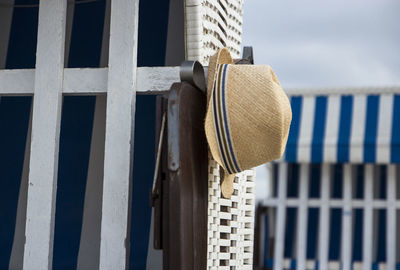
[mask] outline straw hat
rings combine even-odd
[[[221,166],[224,170],[221,187],[223,196],[228,199],[233,192],[233,180],[236,173],[243,171],[279,158],[283,155],[286,146],[292,115],[290,103],[271,67],[267,66],[247,65],[235,65],[228,50],[224,48],[219,50],[210,60],[209,66],[207,92],[208,105],[205,122],[205,132],[212,156]]]

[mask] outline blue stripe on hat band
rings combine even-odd
[[[219,150],[222,160],[224,166],[228,171],[228,173],[232,173],[231,172],[228,165],[227,167],[226,156],[224,150],[221,144],[222,144],[222,140],[220,132],[220,126],[217,108],[217,104],[218,104],[216,96],[217,96],[217,90],[216,92],[217,86],[216,88],[218,78],[216,78],[216,80],[214,84],[213,99],[213,108],[214,124],[217,137],[217,141]]]
[[[226,101],[226,90],[225,92],[227,69],[228,71],[228,65],[219,65],[217,71],[213,92],[213,111],[214,123],[219,151],[221,156],[221,160],[225,169],[227,170],[229,174],[240,172],[241,170],[238,164],[234,151],[233,143],[232,142],[229,128],[229,124]]]
[[[231,155],[235,168],[236,173],[241,171],[241,170],[236,159],[236,157],[233,149],[229,126],[228,123],[228,117],[226,109],[225,86],[226,88],[226,75],[228,66],[226,63],[223,67],[222,87],[222,102],[223,114],[225,130],[227,136],[227,140],[229,147],[230,153],[230,157]]]

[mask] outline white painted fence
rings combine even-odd
[[[109,68],[88,68],[82,69],[64,68],[65,47],[67,16],[67,0],[40,0],[39,5],[39,18],[37,48],[35,69],[0,70],[0,95],[33,95],[32,141],[30,147],[29,182],[28,189],[23,269],[52,269],[54,227],[57,187],[58,155],[62,100],[62,94],[85,95],[107,94],[105,151],[101,230],[100,261],[99,269],[126,269],[129,199],[131,170],[133,155],[133,141],[135,102],[136,92],[146,92],[155,93],[168,90],[171,84],[179,80],[179,68],[153,68],[137,68],[138,0],[111,0],[109,54]]]
[[[263,201],[262,205],[269,208],[268,215],[270,231],[269,236],[263,239],[269,239],[261,245],[265,248],[273,247],[272,257],[268,258],[264,257],[264,263],[276,270],[285,269],[388,269],[398,269],[400,258],[400,234],[398,229],[400,220],[400,165],[384,165],[385,176],[382,180],[382,165],[373,165],[369,164],[363,165],[362,181],[363,197],[355,196],[356,185],[360,185],[357,179],[357,165],[347,164],[342,165],[342,194],[340,199],[332,196],[334,180],[333,172],[334,166],[340,165],[327,164],[317,165],[321,167],[319,196],[310,198],[311,164],[299,164],[298,181],[298,196],[287,197],[290,183],[288,183],[288,168],[289,164],[280,162],[272,172],[275,176],[277,187],[271,187],[276,190],[276,195]],[[331,209],[341,209],[341,217],[340,254],[338,260],[330,261],[329,254],[331,223]],[[318,231],[312,232],[317,235],[315,258],[307,260],[306,253],[309,238],[308,233],[308,211],[311,207],[319,209],[318,226]],[[290,258],[285,258],[284,254],[285,244],[285,228],[287,224],[287,208],[295,208],[297,212],[294,236],[291,240],[295,249]],[[378,237],[379,233],[377,228],[378,216],[373,214],[375,210],[385,210],[386,214],[385,220],[386,226],[385,238],[386,260],[377,262]],[[362,261],[353,261],[354,235],[357,230],[362,230]],[[356,209],[362,209],[363,215],[362,226],[355,227],[355,213]],[[386,190],[378,191],[382,181],[386,181]],[[378,193],[387,194],[380,197]],[[270,179],[275,179],[273,174]],[[273,241],[272,245],[267,241]]]

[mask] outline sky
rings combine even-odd
[[[267,64],[272,66],[284,88],[325,87],[390,86],[400,85],[400,0],[326,0],[322,1],[312,0],[245,0],[244,4],[242,45],[253,45],[256,64]]]
[[[242,42],[243,46],[253,46],[255,64],[268,64],[273,68],[284,88],[353,87],[359,87],[400,86],[400,0],[326,0],[322,1],[312,0],[244,0],[243,29]],[[257,180],[257,198],[265,198],[265,193],[268,189],[266,178],[268,174],[265,166],[256,168]]]

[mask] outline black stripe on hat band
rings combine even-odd
[[[242,171],[238,165],[233,149],[228,122],[228,119],[226,109],[225,83],[225,79],[227,71],[228,65],[219,65],[217,71],[213,94],[213,99],[214,121],[217,138],[218,145],[224,167],[226,168],[229,174],[236,173]]]
[[[219,74],[221,69],[218,65],[217,72],[214,86],[213,97],[213,106],[214,124],[217,137],[217,141],[219,150],[222,160],[224,166],[230,175],[232,172],[231,168],[228,164],[227,160],[227,156],[223,144],[224,139],[222,137],[222,133],[221,125],[222,123],[220,105],[219,107],[220,101],[220,97],[219,93],[217,93],[219,88],[220,82],[220,78]]]

